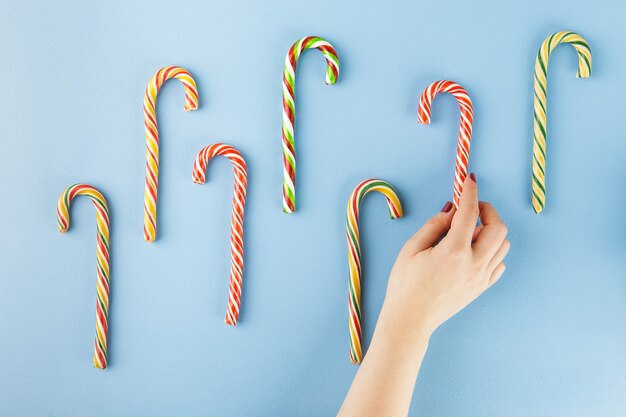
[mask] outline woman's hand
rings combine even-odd
[[[510,244],[506,237],[507,229],[492,206],[478,201],[478,192],[475,175],[471,174],[465,180],[458,210],[453,209],[452,204],[448,202],[439,214],[430,219],[403,247],[390,274],[386,297],[371,344],[339,413],[340,417],[359,416],[407,416],[416,378],[428,345],[429,338],[436,328],[465,307],[499,279],[505,270],[504,259],[509,250]]]
[[[407,332],[418,331],[429,335],[440,325],[465,307],[499,279],[505,270],[504,259],[510,249],[510,242],[506,239],[507,229],[495,210],[489,203],[479,202],[475,177],[472,173],[465,181],[459,209],[455,210],[450,202],[446,203],[441,212],[430,219],[403,247],[391,272],[383,312],[389,318],[401,322]],[[481,224],[477,226],[478,217]]]

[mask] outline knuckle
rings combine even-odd
[[[456,260],[461,257],[462,257],[463,254],[463,250],[462,246],[457,243],[452,243],[448,242],[447,244],[443,246],[443,249],[445,249],[446,255],[452,260]]]
[[[458,263],[463,262],[465,258],[465,254],[463,249],[459,247],[454,247],[450,253],[450,257],[452,262]]]
[[[507,235],[508,234],[508,230],[507,226],[503,223],[498,223],[494,225],[494,227],[495,231],[501,236],[503,237]]]

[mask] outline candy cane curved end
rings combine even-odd
[[[295,135],[295,83],[297,62],[302,52],[308,49],[319,49],[326,60],[326,84],[334,84],[339,76],[339,59],[336,51],[330,43],[321,37],[313,36],[308,36],[297,41],[291,46],[286,57],[284,66],[282,87],[283,93],[282,130],[283,164],[283,173],[284,177],[282,194],[283,204],[283,212],[292,214],[296,209],[296,196],[295,192],[296,174]]]
[[[233,165],[235,174],[231,224],[231,263],[228,304],[225,322],[230,325],[236,326],[238,320],[241,301],[244,257],[243,223],[247,181],[247,168],[245,160],[238,150],[231,146],[226,144],[217,143],[203,148],[199,153],[194,164],[192,179],[195,183],[204,184],[206,180],[206,168],[210,159],[216,156],[223,156],[228,158]]]
[[[361,312],[361,255],[359,225],[359,209],[361,201],[367,194],[373,191],[379,192],[385,197],[391,219],[396,219],[403,216],[402,206],[394,187],[386,181],[379,179],[370,179],[362,182],[352,192],[348,201],[346,220],[346,231],[348,250],[349,276],[349,323],[350,345],[350,358],[352,363],[357,364],[361,362],[363,355],[362,349]]]
[[[158,93],[163,84],[170,79],[175,78],[182,82],[185,93],[185,111],[192,111],[197,109],[199,105],[197,86],[194,79],[188,71],[180,67],[170,66],[161,69],[151,78],[145,91],[143,105],[146,142],[146,169],[144,203],[144,240],[151,242],[156,239],[157,227],[157,204],[159,160],[159,137],[156,110],[156,102]]]
[[[467,175],[470,151],[473,119],[473,107],[471,99],[466,90],[461,86],[454,82],[446,80],[440,80],[431,84],[425,89],[420,98],[418,108],[418,124],[430,124],[432,102],[436,95],[440,93],[448,93],[454,96],[459,104],[460,108],[460,124],[455,169],[455,178],[453,191],[454,203],[458,207],[459,202],[462,191],[462,185]]]
[[[546,38],[539,49],[535,63],[534,80],[534,92],[533,143],[532,180],[532,202],[533,210],[538,214],[544,209],[546,197],[545,192],[546,151],[547,129],[547,76],[549,56],[554,49],[561,43],[569,43],[575,48],[578,58],[577,78],[589,78],[592,71],[592,56],[590,47],[584,38],[575,32],[567,31],[561,31],[553,34]]]
[[[60,232],[66,232],[70,226],[70,208],[73,198],[80,195],[84,195],[90,198],[96,210],[97,238],[96,254],[97,258],[97,287],[96,310],[96,334],[94,344],[94,367],[101,369],[106,368],[107,364],[108,309],[109,305],[110,271],[109,238],[109,212],[105,197],[95,188],[86,184],[74,184],[64,191],[59,199],[57,207],[57,225]]]

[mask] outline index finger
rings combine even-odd
[[[476,227],[479,214],[478,195],[478,188],[475,180],[475,176],[472,172],[465,180],[463,184],[463,189],[460,200],[459,207],[452,221],[450,230],[447,235],[446,239],[458,245],[467,246],[471,245],[473,234]]]

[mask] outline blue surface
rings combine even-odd
[[[477,173],[482,199],[493,201],[509,225],[512,244],[507,271],[499,284],[440,329],[433,338],[415,390],[412,416],[624,416],[626,412],[626,223],[624,213],[624,110],[626,54],[623,27],[626,5],[619,1],[518,2],[408,2],[367,7],[358,2],[195,2],[185,6],[162,2],[1,1],[0,188],[4,196],[0,205],[0,407],[1,416],[330,416],[338,410],[357,368],[348,362],[347,273],[344,215],[348,194],[363,179],[380,176],[397,186],[407,217],[389,222],[382,196],[367,196],[361,218],[365,263],[365,335],[369,342],[383,300],[387,274],[402,243],[451,196],[459,108],[451,97],[436,98],[431,126],[417,126],[417,102],[422,90],[435,79],[453,79],[469,90],[476,110],[470,167]],[[75,182],[87,182],[101,189],[109,200],[112,220],[112,255],[109,368],[104,372],[92,368],[95,299],[94,210],[84,197],[72,207],[72,229],[64,236],[56,230],[55,207],[63,188]],[[245,286],[240,324],[236,329],[224,324],[228,276],[228,240],[233,173],[224,157],[211,162],[206,186],[191,183],[192,163],[201,147],[220,140],[240,148],[249,163],[249,199],[247,203]],[[575,79],[577,57],[572,47],[560,46],[550,58],[547,207],[539,217],[530,206],[533,64],[538,47],[546,36],[562,28],[580,32],[592,46],[593,78]],[[317,50],[301,56],[297,80],[298,213],[288,216],[281,212],[281,78],[284,57],[293,40],[312,33],[328,38],[340,53],[341,71],[337,85],[324,86],[324,60]],[[166,64],[186,67],[198,81],[201,109],[184,113],[182,85],[172,80],[160,91],[158,107],[162,145],[158,241],[150,245],[142,240],[142,222],[145,145],[141,105],[149,76]]]

